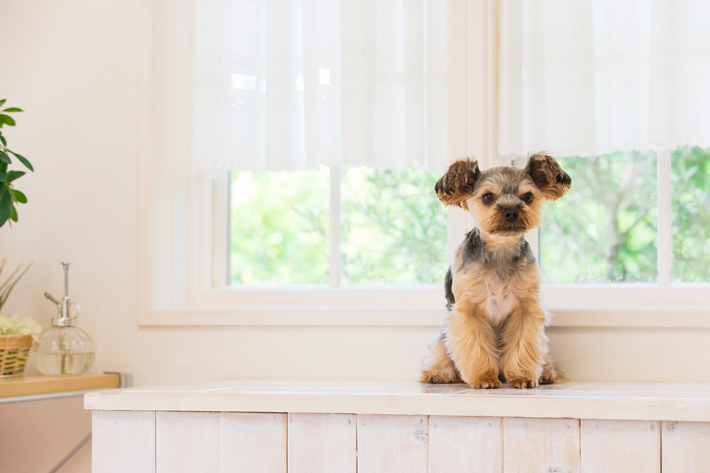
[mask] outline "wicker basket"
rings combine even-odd
[[[33,342],[32,335],[0,335],[0,377],[18,376],[22,376],[24,371],[27,360],[29,356],[29,352]]]

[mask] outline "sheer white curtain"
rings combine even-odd
[[[679,145],[710,147],[710,0],[501,0],[500,32],[498,153],[504,156],[518,156],[545,149],[559,155],[582,156],[621,150],[667,149]]]
[[[196,0],[193,156],[193,169],[216,172],[233,169],[254,170],[287,170],[313,168],[321,164],[365,165],[375,167],[409,166],[416,161],[431,169],[440,169],[446,165],[446,0]]]

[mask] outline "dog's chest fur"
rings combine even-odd
[[[466,237],[457,251],[455,263],[449,270],[446,280],[446,296],[450,307],[461,300],[474,305],[486,311],[490,324],[496,326],[502,324],[521,299],[526,297],[529,293],[537,292],[539,285],[539,277],[534,257],[526,241],[521,240],[504,251],[491,251],[482,240],[478,229],[473,229]]]

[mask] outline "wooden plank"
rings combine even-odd
[[[156,416],[155,412],[139,411],[93,411],[92,416],[92,473],[155,473],[155,422]]]
[[[502,419],[491,417],[459,417],[429,416],[429,473],[468,473],[472,471],[479,471],[489,473],[502,473]]]
[[[582,459],[582,473],[661,473],[661,435],[659,422],[599,420],[583,420],[581,424]]]
[[[105,388],[117,388],[120,384],[120,376],[117,374],[90,374],[87,375],[63,377],[57,376],[25,376],[13,378],[0,378],[0,398],[45,394],[62,392],[81,391]]]
[[[289,413],[288,418],[288,457],[289,473],[356,473],[357,465],[357,416],[350,414],[317,414]]]
[[[427,473],[428,439],[428,418],[424,416],[366,415],[358,415],[357,437],[358,441],[358,473]]]
[[[269,413],[221,413],[220,418],[220,460],[221,472],[227,473],[287,473],[287,438],[286,415]]]
[[[219,472],[220,456],[220,413],[166,412],[157,412],[156,417],[156,473],[163,473]]]
[[[698,422],[670,422],[664,421],[662,427],[662,473],[710,472],[710,423]]]
[[[553,473],[580,473],[580,441],[579,420],[562,419],[505,418],[503,422],[504,430],[503,438],[504,446],[504,473],[548,472]]]

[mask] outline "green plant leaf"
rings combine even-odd
[[[6,101],[6,99],[0,99],[0,107],[2,107]]]
[[[19,108],[15,107],[11,107],[1,111],[6,112],[23,112],[23,110]]]
[[[0,123],[6,124],[10,126],[15,126],[16,123],[14,119],[8,115],[0,114]]]
[[[14,171],[8,171],[6,175],[7,175],[7,183],[11,182],[24,175],[26,173],[23,171],[16,171],[12,170]]]
[[[0,183],[5,183],[6,179],[6,174],[3,170],[1,173],[0,171]],[[2,186],[0,186],[0,198],[1,198],[3,193],[4,185]],[[8,166],[4,163],[3,164],[4,166]]]
[[[10,152],[20,160],[25,166],[27,168],[31,171],[34,172],[33,166],[31,164],[25,157],[9,150],[6,150]]]
[[[0,228],[6,223],[10,216],[11,211],[12,203],[9,193],[5,193],[0,202]]]
[[[3,146],[6,146],[7,144],[6,140],[0,131],[0,142],[2,142]]]
[[[27,199],[25,195],[25,194],[18,190],[12,190],[11,193],[12,191],[13,200],[16,202],[24,204],[27,203]]]
[[[18,218],[17,211],[15,207],[11,205],[10,208],[10,214],[9,218],[13,221],[17,222]]]
[[[0,152],[0,161],[5,162],[3,163],[11,164],[12,161],[11,160],[7,154],[8,153],[2,152]]]

